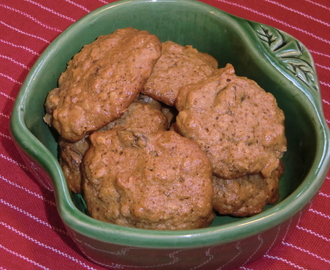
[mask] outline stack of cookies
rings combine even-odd
[[[70,60],[66,70],[60,75],[58,87],[50,92],[45,103],[46,111],[45,122],[59,133],[60,162],[70,189],[74,192],[83,194],[90,214],[93,218],[123,226],[160,230],[181,230],[207,227],[216,215],[250,216],[261,212],[265,205],[275,203],[279,196],[279,180],[283,172],[282,156],[286,149],[286,140],[284,132],[284,116],[273,95],[260,88],[257,83],[249,79],[235,75],[234,67],[230,64],[219,69],[217,60],[208,54],[199,52],[191,46],[183,46],[171,41],[162,42],[155,35],[132,28],[118,30],[111,34],[99,37],[96,41],[86,46]]]

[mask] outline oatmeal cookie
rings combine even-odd
[[[220,178],[229,179],[241,177],[248,174],[255,174],[261,172],[264,177],[269,177],[274,169],[278,167],[279,161],[286,149],[286,138],[284,132],[284,112],[279,108],[273,95],[266,92],[253,81],[244,77],[239,77],[235,75],[233,66],[229,64],[225,68],[220,69],[211,76],[200,82],[182,87],[176,101],[176,106],[179,111],[174,129],[183,135],[196,141],[209,157],[213,166],[213,173]]]
[[[212,181],[214,190],[213,206],[214,210],[223,215],[229,215],[241,217],[246,216],[251,216],[260,213],[267,204],[273,204],[279,199],[279,179],[283,173],[283,165],[281,161],[279,165],[275,170],[273,170],[270,177],[264,178],[260,173],[249,175],[234,179],[222,179],[214,176]]]
[[[162,54],[157,62],[151,75],[142,91],[143,93],[152,97],[157,100],[161,101],[166,104],[173,106],[179,90],[182,86],[191,83],[195,83],[209,76],[217,69],[218,65],[217,61],[211,56],[205,53],[199,52],[191,46],[182,46],[171,41],[162,43]]]
[[[59,139],[59,162],[64,174],[65,178],[70,190],[76,193],[82,193],[81,178],[81,168],[80,168],[83,157],[88,148],[89,148],[90,144],[88,137],[86,137],[74,143],[68,141],[62,138]]]
[[[108,124],[105,128],[100,130],[108,130],[116,126],[120,126],[124,128],[128,128],[141,132],[149,134],[150,133],[154,133],[161,130],[166,130],[168,125],[168,120],[166,116],[162,112],[163,109],[159,102],[146,97],[140,97],[129,106],[127,110],[122,117]]]
[[[86,178],[84,182],[84,193],[89,212],[93,218],[119,225],[138,228],[162,230],[179,230],[200,228],[208,226],[214,217],[212,206],[213,193],[212,182],[212,167],[208,158],[195,142],[172,131],[162,131],[150,134],[146,134],[117,126],[110,130],[102,132],[95,132],[90,136],[92,144],[85,156],[83,163],[84,174]]]
[[[122,117],[110,123],[101,129],[99,130],[109,130],[116,126],[120,126],[124,128],[130,127],[136,131],[140,131],[146,133],[153,133],[167,129],[168,121],[164,114],[161,112],[162,108],[160,103],[150,98],[145,97],[137,99],[129,106],[127,111],[122,116]],[[74,143],[61,138],[59,139],[60,159],[60,164],[62,168],[70,189],[71,190],[76,193],[82,193],[82,188],[81,163],[86,151],[90,145],[89,135],[84,138]]]
[[[103,127],[113,120],[117,119],[126,111],[128,106],[132,103],[142,89],[161,53],[161,43],[157,37],[145,31],[140,31],[133,28],[120,29],[111,34],[98,37],[96,41],[86,46],[69,61],[67,68],[60,77],[58,87],[51,91],[48,96],[45,105],[47,113],[44,119],[46,123],[55,128],[64,139],[73,142],[83,139],[87,134]]]

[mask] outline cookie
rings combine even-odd
[[[139,98],[130,105],[127,110],[122,116],[122,117],[110,123],[101,129],[99,130],[109,130],[116,126],[120,126],[126,128],[130,127],[136,131],[140,131],[146,133],[153,133],[162,130],[166,130],[168,125],[168,120],[162,112],[162,108],[159,102],[146,97]],[[83,158],[90,145],[89,135],[84,138],[74,143],[61,138],[60,137],[59,144],[60,153],[59,158],[60,164],[63,170],[65,177],[70,189],[71,190],[76,193],[82,193],[82,187],[81,164]]]
[[[214,176],[212,181],[214,190],[213,209],[222,215],[229,215],[241,217],[254,215],[260,213],[267,204],[273,204],[279,199],[279,179],[283,173],[283,165],[281,162],[276,169],[272,171],[270,177],[264,178],[260,173],[249,175],[234,179],[222,179]]]
[[[212,206],[213,191],[211,179],[212,169],[210,162],[204,153],[195,142],[183,137],[172,131],[161,131],[156,133],[148,134],[137,132],[117,126],[111,130],[102,132],[95,132],[90,136],[92,145],[87,152],[83,162],[84,174],[86,178],[84,182],[84,195],[90,215],[95,219],[119,225],[146,229],[165,230],[175,230],[194,229],[208,226],[214,217]]]
[[[161,44],[158,38],[150,33],[132,28],[125,28],[108,35],[100,36],[97,40],[86,46],[69,61],[67,68],[62,74],[59,79],[58,87],[50,92],[45,103],[47,113],[44,118],[45,122],[56,129],[62,138],[72,142],[80,140],[90,133],[103,127],[113,120],[117,119],[124,113],[140,92],[149,77],[154,66],[161,54]]]
[[[173,129],[183,135],[196,141],[207,154],[213,166],[213,173],[218,177],[226,179],[236,178],[251,174],[261,173],[264,177],[269,177],[274,169],[278,167],[279,161],[286,149],[286,139],[284,129],[284,112],[279,108],[273,95],[264,91],[257,83],[244,77],[236,76],[232,65],[228,64],[225,68],[220,69],[211,76],[198,83],[185,86],[181,88],[175,104],[179,112]]]
[[[162,54],[157,62],[151,75],[142,91],[145,94],[168,105],[173,106],[179,90],[184,85],[197,82],[209,76],[217,69],[218,65],[217,61],[211,56],[205,53],[199,52],[191,46],[182,46],[171,41],[162,43]]]
[[[81,169],[81,163],[85,153],[90,145],[89,139],[86,135],[86,137],[74,143],[68,141],[62,138],[59,139],[59,162],[64,174],[65,178],[70,190],[76,193],[82,193],[82,185],[81,180],[82,182]]]

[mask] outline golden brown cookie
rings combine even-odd
[[[156,133],[148,134],[137,132],[117,126],[108,131],[94,133],[90,136],[92,145],[86,154],[83,162],[85,174],[84,193],[89,212],[93,218],[103,221],[125,226],[148,229],[165,230],[173,230],[194,229],[208,226],[214,217],[212,206],[213,192],[211,176],[212,168],[210,162],[205,154],[195,142],[183,137],[172,131],[161,131]]]
[[[137,99],[129,106],[127,110],[122,116],[122,117],[110,123],[101,129],[99,130],[108,130],[116,126],[120,126],[124,128],[130,127],[136,131],[140,131],[146,133],[153,133],[167,129],[168,121],[164,114],[161,111],[162,108],[158,101],[145,97]],[[60,164],[62,168],[70,189],[76,193],[82,193],[82,188],[81,163],[85,153],[90,146],[89,135],[84,138],[76,142],[70,142],[62,138],[59,139],[60,159]]]
[[[214,210],[223,215],[229,215],[241,217],[246,216],[251,216],[260,213],[267,204],[273,204],[279,199],[279,180],[283,172],[283,164],[281,163],[272,173],[270,177],[264,178],[260,173],[258,174],[247,175],[239,178],[231,179],[222,179],[214,176],[212,181],[214,190],[214,195],[213,204]]]
[[[74,142],[83,138],[92,131],[98,130],[122,115],[137,96],[143,87],[161,53],[161,44],[158,38],[145,31],[140,31],[133,28],[127,28],[125,29],[120,29],[109,35],[101,36],[91,44],[84,46],[82,50],[74,56],[68,64],[66,71],[62,73],[59,79],[59,86],[50,92],[45,103],[47,113],[44,119],[47,123],[55,128],[64,139]]]
[[[138,99],[132,103],[122,117],[110,123],[105,127],[101,130],[108,130],[118,125],[124,128],[129,128],[140,132],[147,133],[154,133],[161,130],[166,130],[168,125],[168,120],[166,116],[162,112],[162,106],[157,101],[144,98],[142,99]]]
[[[236,77],[233,66],[229,64],[224,68],[218,70],[215,74],[200,82],[182,87],[176,101],[176,106],[179,111],[174,128],[183,135],[196,141],[209,157],[213,166],[213,173],[220,178],[229,179],[241,177],[248,174],[255,174],[261,172],[264,177],[269,177],[272,171],[278,167],[279,161],[286,149],[286,138],[284,132],[284,112],[279,108],[273,95],[264,91],[253,81],[243,77]]]
[[[90,144],[88,136],[86,137],[74,143],[68,141],[62,138],[59,139],[59,161],[64,174],[66,180],[70,190],[76,193],[82,193],[81,176],[81,163],[84,155],[88,148],[89,148]]]
[[[205,53],[199,52],[191,46],[182,46],[171,41],[162,43],[162,54],[157,62],[151,75],[142,91],[145,94],[168,105],[173,105],[180,88],[184,85],[197,82],[212,74],[217,69],[218,65],[217,61],[211,56]]]

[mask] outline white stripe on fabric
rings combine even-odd
[[[3,55],[0,54],[0,58],[2,58],[8,60],[13,63],[22,67],[25,69],[30,70],[30,68],[25,65],[24,64],[17,61],[10,57]]]
[[[325,103],[325,104],[330,105],[330,102],[324,99],[321,100]]]
[[[319,64],[316,63],[315,65],[321,68],[328,70],[330,70],[330,67]]]
[[[26,192],[31,195],[35,196],[36,198],[40,199],[45,202],[51,205],[56,206],[56,203],[53,201],[49,200],[45,198],[41,195],[26,188],[20,185],[15,182],[13,182],[2,175],[0,175],[0,179],[9,184]]]
[[[87,269],[96,269],[92,267],[79,260],[68,254],[61,251],[56,248],[52,247],[41,242],[20,231],[4,222],[0,222],[0,226],[1,225],[9,230],[26,239],[43,248],[49,250],[70,260],[86,268]]]
[[[268,254],[263,257],[265,257],[270,259],[277,260],[281,261],[297,269],[306,270],[310,270],[308,269],[307,269],[298,265],[294,264],[293,262],[289,261],[286,259],[276,256],[273,256]]]
[[[1,132],[0,131],[0,136],[10,140],[12,140],[11,136],[5,134]]]
[[[0,154],[0,157],[10,162],[15,164],[16,165],[17,165],[27,171],[28,171],[28,167],[24,165],[19,163],[11,158],[6,156],[2,154]]]
[[[14,210],[25,215],[26,216],[41,224],[58,232],[67,236],[68,236],[68,233],[65,231],[59,228],[57,228],[53,226],[47,222],[44,221],[35,216],[28,212],[6,201],[2,199],[0,199],[0,203],[1,203]]]
[[[1,42],[10,46],[22,49],[27,51],[33,54],[34,55],[40,56],[38,55],[41,55],[37,52],[25,46],[15,44],[11,42],[1,39],[0,38],[0,42]]]
[[[325,242],[330,242],[330,239],[313,231],[309,229],[303,227],[297,226],[298,229],[306,232],[312,234],[312,235],[322,239],[323,240],[327,241]]]
[[[60,17],[68,20],[72,22],[75,22],[76,20],[72,18],[59,13],[49,8],[42,5],[41,4],[31,0],[23,0],[37,6],[51,13]]]
[[[304,17],[312,20],[322,24],[328,27],[330,27],[330,24],[324,21],[318,19],[312,16],[308,15],[304,13],[294,9],[286,6],[277,2],[270,0],[263,0],[265,1],[273,4],[283,8],[290,11],[298,14]]]
[[[298,27],[291,25],[283,21],[277,19],[271,16],[247,7],[239,4],[230,2],[225,0],[216,0],[230,5],[236,6],[249,11],[251,12],[272,20],[279,23],[284,25],[288,27],[303,33],[312,37],[320,41],[330,44],[330,40],[325,39],[321,37],[307,31]]]
[[[6,115],[0,112],[0,116],[4,117],[5,118],[10,119],[10,116],[8,115]]]
[[[330,219],[330,216],[318,211],[311,208],[310,207],[309,211],[319,215],[325,218]]]
[[[25,256],[7,248],[4,246],[0,244],[0,248],[13,255],[30,263],[40,268],[45,270],[49,270],[50,269],[38,263],[37,262],[30,259]],[[0,269],[5,269],[1,267]]]
[[[88,13],[91,12],[90,10],[85,7],[70,0],[64,0],[67,2],[85,11]]]
[[[327,198],[330,198],[330,195],[328,194],[322,193],[324,192],[319,192],[319,195],[323,196]],[[330,103],[329,102],[329,104],[330,104]]]
[[[17,31],[15,32],[19,32],[21,34],[37,39],[43,41],[48,44],[50,43],[49,41],[41,37],[28,33],[25,32],[19,29],[5,23],[6,22],[0,21],[0,25],[1,24],[11,29]]]
[[[18,81],[17,81],[11,77],[5,74],[1,73],[0,72],[0,76],[1,76],[8,79],[9,80],[17,84],[22,85],[22,83]],[[2,92],[0,94],[1,94],[12,100],[15,100],[15,98],[11,97],[8,95]]]
[[[312,53],[315,54],[329,58],[330,58],[330,55],[323,53],[312,50],[308,50]]]
[[[310,251],[297,246],[283,241],[282,244],[293,248],[298,250],[304,253],[306,253],[320,260],[325,262],[330,263],[330,260],[328,260]]]
[[[313,4],[318,6],[327,10],[330,10],[330,8],[321,4],[314,1],[308,0],[304,0],[306,1]]]
[[[326,85],[324,86],[330,87],[330,84],[322,81],[320,81],[318,82],[322,85]]]
[[[63,31],[59,29],[54,27],[49,26],[43,23],[32,16],[20,10],[18,10],[14,8],[10,7],[6,5],[0,4],[0,6],[9,10],[13,11],[22,15],[30,19],[34,22],[43,27],[47,29],[55,31],[59,33]]]

